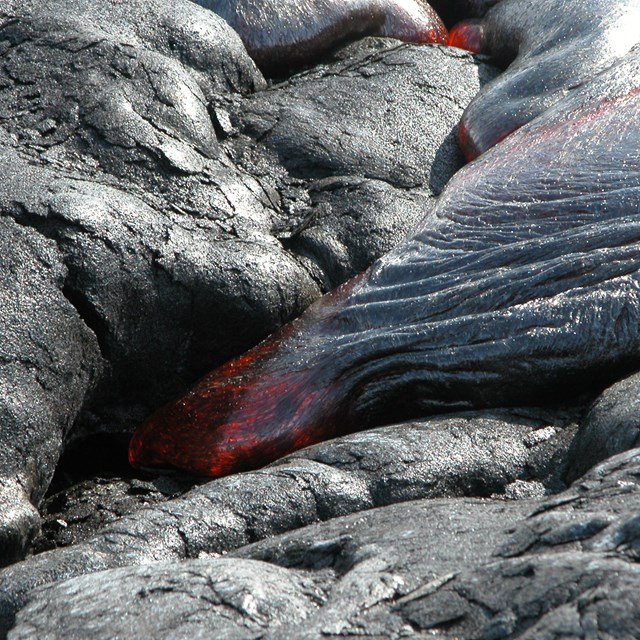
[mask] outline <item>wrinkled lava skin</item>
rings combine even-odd
[[[580,22],[579,8],[591,9],[602,2],[542,2],[561,11],[554,19],[538,8],[534,13],[544,26],[554,21],[562,32],[564,18],[583,30],[555,55],[558,44],[539,45],[538,67],[526,66],[532,104],[518,108],[502,126],[516,130],[456,174],[415,234],[373,265],[366,273],[316,302],[300,318],[251,351],[208,375],[187,395],[157,412],[133,435],[129,460],[137,467],[170,466],[213,477],[264,464],[299,447],[339,434],[398,419],[440,411],[547,402],[553,395],[605,383],[640,363],[640,48],[608,58],[614,65],[583,85],[566,71],[563,88],[554,84],[562,58],[575,59],[572,47],[604,41],[584,29],[598,29],[603,25],[597,13]],[[514,11],[529,4],[506,0],[487,15],[485,28],[503,14],[513,19],[509,33],[521,34],[526,44],[545,31],[527,11]],[[482,130],[481,111],[469,106],[467,130]],[[607,2],[609,13],[617,15],[633,3]],[[497,79],[501,91],[513,97],[514,80]],[[520,127],[511,127],[525,114],[535,115],[544,108],[540,116]],[[587,52],[584,58],[605,67],[603,56]],[[493,95],[490,86],[480,100]]]
[[[446,44],[447,30],[437,14],[425,0],[267,0],[260,2],[253,0],[196,0],[196,2],[220,15],[239,34],[249,53],[261,70],[281,74],[289,69],[314,61],[333,50],[337,45],[370,35],[385,36],[411,42]]]

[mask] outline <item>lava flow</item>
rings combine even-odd
[[[322,343],[323,319],[332,315],[359,280],[358,276],[316,302],[301,318],[285,326],[253,349],[209,373],[181,398],[156,411],[134,434],[129,447],[129,461],[136,468],[172,467],[200,475],[217,477],[261,466],[293,451],[335,436],[345,410],[339,400],[345,396],[334,391],[338,381],[332,368],[308,355],[315,336]]]

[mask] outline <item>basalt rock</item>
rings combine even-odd
[[[4,564],[21,558],[39,525],[39,517],[33,506],[41,500],[54,471],[58,453],[101,366],[97,341],[66,296],[64,284],[66,272],[61,255],[56,246],[31,229],[23,227],[8,217],[0,217],[0,242],[5,249],[0,254],[0,296],[3,312],[0,316],[0,457],[0,554]],[[11,155],[5,152],[0,162]]]
[[[119,482],[105,483],[89,494],[67,491],[51,498],[49,539],[65,547],[35,555],[0,572],[0,618],[6,627],[11,625],[15,612],[23,606],[30,591],[37,586],[106,569],[158,561],[176,561],[229,552],[243,545],[323,520],[386,505],[425,498],[452,496],[492,496],[499,500],[538,496],[564,488],[561,478],[567,463],[566,452],[575,428],[576,409],[548,411],[525,409],[508,412],[456,415],[387,427],[316,445],[261,470],[206,483],[177,498],[140,509],[96,530],[97,516],[90,521],[85,506],[92,501],[100,504],[103,518],[123,508],[123,490]],[[152,487],[162,489],[161,479],[155,479],[151,488],[136,481],[124,492],[130,505],[136,492],[141,507],[153,500]],[[112,502],[105,502],[105,492],[115,494]],[[57,524],[58,536],[51,535]]]
[[[613,455],[638,447],[640,443],[640,421],[639,417],[640,377],[637,373],[618,382],[603,392],[591,406],[573,440],[569,457],[570,462],[566,477],[572,481],[584,474],[589,468]]]
[[[638,367],[637,224],[637,51],[628,53],[638,30],[621,33],[622,15],[633,25],[635,5],[562,0],[532,12],[528,3],[505,0],[485,16],[494,59],[507,66],[518,41],[522,54],[478,101],[476,123],[504,108],[506,131],[543,112],[444,185],[461,162],[452,145],[456,121],[474,91],[493,74],[469,54],[371,39],[346,48],[317,68],[269,87],[232,30],[214,15],[189,2],[75,0],[71,2],[8,2],[0,10],[2,139],[0,197],[2,341],[0,345],[0,383],[6,391],[0,415],[3,562],[15,560],[38,529],[36,510],[66,439],[70,456],[100,431],[123,432],[204,370],[254,344],[324,291],[365,267],[423,218],[419,232],[365,276],[374,286],[355,284],[351,310],[341,309],[335,324],[377,330],[371,319],[428,313],[428,330],[420,334],[413,319],[388,342],[367,332],[361,344],[385,352],[379,363],[367,360],[343,428],[349,431],[408,415],[519,402],[551,405],[574,398],[576,410],[492,410],[413,421],[318,444],[263,469],[210,482],[176,497],[192,480],[92,479],[48,498],[49,522],[67,533],[48,537],[47,544],[67,546],[35,555],[0,571],[0,625],[11,637],[191,637],[267,635],[275,637],[377,636],[508,637],[633,637],[637,626],[638,451],[629,451],[602,463],[566,490],[561,478],[576,476],[597,460],[588,452],[566,453],[578,419],[584,427],[574,444],[594,442],[607,452],[630,446],[634,438],[611,436],[598,408],[631,406],[632,380],[609,390],[583,419],[580,412],[602,388]],[[380,375],[407,339],[410,353],[391,377]],[[451,2],[456,11],[484,13],[489,2]],[[519,71],[538,83],[530,96],[517,83]],[[331,343],[329,366],[340,367],[345,352]],[[430,360],[415,378],[411,372],[427,344]],[[583,47],[587,67],[569,64]],[[418,282],[427,298],[405,294]],[[112,467],[125,468],[122,448]],[[564,50],[551,34],[566,35]],[[623,434],[635,429],[625,417]]]
[[[510,502],[469,499],[414,500],[332,520],[244,547],[224,558],[204,557],[180,563],[162,562],[146,566],[103,571],[34,590],[9,636],[12,640],[53,633],[68,638],[175,634],[179,637],[205,637],[212,629],[234,638],[267,632],[272,637],[360,637],[363,631],[387,638],[417,637],[426,632],[446,638],[511,637],[533,638],[576,637],[633,638],[637,625],[639,575],[637,567],[638,450],[611,459],[563,493],[548,498]]]
[[[285,168],[289,179],[310,180],[306,198],[290,204],[291,218],[278,235],[290,250],[311,260],[325,287],[332,288],[368,267],[375,258],[389,251],[406,230],[421,220],[454,172],[462,166],[462,157],[455,141],[458,119],[479,88],[495,78],[495,69],[485,65],[476,65],[470,56],[451,48],[406,46],[389,40],[370,38],[337,52],[338,61],[294,77],[270,90],[258,92],[233,104],[227,96],[214,105],[214,113],[231,128],[225,145],[239,165],[250,161],[264,170],[270,164],[274,176]]]
[[[175,396],[209,367],[243,351],[298,313],[325,290],[361,270],[394,244],[431,205],[438,188],[427,183],[431,165],[441,184],[462,164],[451,131],[467,103],[491,73],[469,55],[448,54],[433,48],[397,48],[398,42],[366,44],[346,55],[358,71],[349,70],[345,58],[311,76],[269,89],[235,32],[215,14],[189,2],[76,0],[62,4],[53,1],[4,3],[1,9],[0,108],[1,113],[0,210],[6,229],[3,309],[6,397],[2,425],[3,456],[0,460],[3,512],[0,563],[8,563],[24,552],[39,523],[34,507],[43,496],[65,442],[73,444],[105,432],[121,439],[155,407]],[[335,111],[346,124],[359,116],[366,145],[340,153],[337,138],[348,135],[339,127],[322,131],[335,156],[333,173],[301,142],[297,153],[294,140],[309,140],[308,125],[293,117],[278,128],[288,142],[263,144],[250,130],[251,114],[283,112],[287,100],[312,112]],[[388,152],[402,125],[406,106],[406,132],[419,121],[432,132],[413,148],[425,157],[424,173],[410,189],[378,171],[366,176],[364,149],[378,148],[391,164],[402,154]],[[304,170],[295,172],[281,158],[281,153],[309,157]],[[435,76],[430,98],[421,104],[425,76]],[[114,455],[114,467],[127,463],[122,446]],[[379,78],[368,90],[362,80],[368,75]],[[380,123],[381,104],[385,104],[388,124]],[[346,103],[342,92],[354,93]]]

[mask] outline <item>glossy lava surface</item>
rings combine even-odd
[[[441,20],[426,0],[264,0],[260,2],[249,0],[195,0],[201,5],[213,11],[225,19],[239,34],[249,53],[261,70],[278,75],[284,75],[289,69],[315,61],[341,44],[369,35],[385,36],[416,43],[446,43],[447,31]]]
[[[464,114],[459,129],[461,146],[468,160],[477,157],[519,127],[541,114],[571,90],[590,80],[628,53],[640,40],[640,3],[635,0],[541,0],[532,4],[518,0],[503,0],[490,11],[474,29],[468,29],[466,35],[455,29],[450,39],[458,39],[457,44],[476,50],[478,39],[477,31],[481,31],[479,51],[488,55],[497,64],[507,68],[500,78],[483,89]]]
[[[263,464],[297,448],[340,433],[382,423],[390,414],[396,419],[444,410],[545,402],[557,392],[570,393],[574,385],[599,384],[640,361],[640,50],[629,51],[633,38],[593,54],[593,42],[608,43],[621,15],[637,10],[634,2],[606,3],[612,22],[597,12],[605,3],[548,3],[551,14],[515,10],[528,4],[506,0],[487,15],[482,29],[498,51],[497,23],[510,20],[509,34],[525,33],[520,55],[494,88],[489,85],[467,112],[463,130],[474,156],[478,148],[493,147],[454,176],[431,212],[412,236],[358,278],[315,303],[303,316],[254,350],[208,375],[186,397],[156,413],[133,437],[129,458],[135,466],[168,465],[207,475],[221,475]],[[509,115],[500,131],[482,114],[493,91],[501,91]],[[586,66],[571,72],[563,67],[565,58],[603,67],[588,83]],[[553,22],[555,34],[564,32],[566,44],[543,40]],[[523,74],[529,79],[530,103],[526,103],[517,80]],[[488,139],[505,139],[493,146],[473,134],[488,129]],[[584,16],[566,13],[570,4],[585,8]],[[558,89],[557,69],[564,69],[564,84]],[[523,127],[520,118],[541,114]],[[589,6],[596,13],[587,20]],[[590,44],[585,56],[579,49]]]

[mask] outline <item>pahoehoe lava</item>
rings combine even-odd
[[[548,0],[532,3],[503,0],[480,21],[458,25],[449,36],[451,43],[488,54],[495,63],[508,68],[505,73],[483,89],[464,114],[459,129],[460,145],[468,159],[473,159],[494,145],[519,127],[542,113],[566,94],[606,69],[639,42],[637,26],[640,20],[640,4],[635,0],[594,0],[590,2],[556,2]]]
[[[441,20],[426,0],[277,0],[257,2],[249,0],[196,0],[198,4],[212,10],[223,18],[236,30],[258,67],[267,72],[282,73],[288,69],[309,63],[328,53],[338,45],[368,35],[386,36],[417,43],[446,43],[447,31]]]
[[[129,460],[136,466],[169,465],[200,474],[218,476],[264,464],[292,450],[344,432],[380,424],[392,415],[396,419],[447,410],[544,402],[551,394],[603,383],[640,364],[640,136],[637,125],[640,112],[640,52],[621,19],[639,12],[635,2],[545,2],[528,12],[518,0],[504,0],[483,21],[483,48],[493,46],[494,57],[515,58],[514,64],[469,107],[461,127],[469,156],[483,155],[454,176],[429,215],[413,235],[360,276],[315,303],[301,317],[246,354],[209,374],[181,399],[159,410],[133,435]],[[506,34],[523,33],[523,39],[506,51]],[[571,65],[587,42],[586,67]],[[610,32],[622,29],[624,36],[610,47]],[[502,95],[504,119],[491,112]],[[547,34],[565,33],[562,46]],[[584,10],[567,12],[568,5]]]

